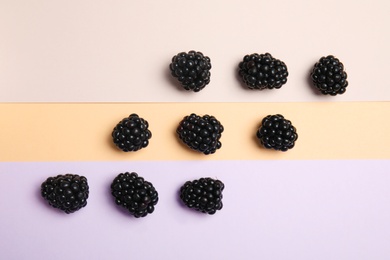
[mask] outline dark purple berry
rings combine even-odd
[[[187,181],[180,189],[180,197],[184,204],[188,207],[201,212],[206,213],[211,215],[216,213],[217,210],[221,210],[223,206],[222,199],[223,197],[222,192],[224,189],[224,184],[219,180],[215,180],[211,178],[199,178],[201,179],[191,181]]]
[[[327,95],[335,96],[336,95],[345,93],[348,83],[347,78],[347,74],[344,70],[344,66],[338,59],[331,55],[327,56],[328,57],[323,57],[315,64],[313,69],[311,73],[311,78],[315,87],[319,90],[322,94]]]
[[[203,153],[207,155],[215,153],[217,149],[220,149],[222,145],[220,141],[221,135],[224,129],[221,123],[213,116],[206,115],[202,116],[199,116],[193,113],[193,114],[184,117],[180,123],[176,131],[179,137],[186,145],[192,149]]]
[[[282,115],[279,114],[275,115],[269,115],[262,120],[261,125],[256,134],[261,143],[265,148],[278,150],[282,151],[286,151],[293,148],[298,137],[296,129],[289,120],[285,119]]]
[[[148,146],[149,140],[152,136],[151,132],[148,128],[149,126],[147,121],[140,117],[136,114],[131,114],[129,117],[125,118],[118,123],[113,130],[112,135],[113,141],[116,146],[120,149],[125,152],[133,151],[137,151]]]
[[[116,204],[123,207],[128,210],[130,214],[137,218],[144,217],[154,212],[155,206],[158,201],[158,193],[152,184],[141,177],[135,172],[130,173],[126,172],[124,173],[120,173],[113,181],[111,185],[111,192],[115,199]]]
[[[87,205],[87,201],[89,194],[89,188],[88,183],[86,177],[73,174],[65,174],[47,178],[41,185],[41,195],[52,207],[57,208],[69,214],[77,211]]]
[[[274,58],[269,53],[261,54],[253,53],[255,54],[247,55],[242,59],[244,60],[239,63],[239,74],[245,84],[251,89],[256,89],[260,90],[267,89],[278,89],[282,87],[287,81],[288,73],[287,67],[284,62]]]
[[[200,52],[194,51],[192,50],[187,53],[183,52],[179,53],[172,58],[172,61],[169,67],[173,77],[177,78],[177,79],[185,90],[190,90],[196,92],[198,92],[204,88],[210,81],[210,71],[211,67],[210,58],[204,55]]]

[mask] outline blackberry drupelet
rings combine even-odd
[[[250,89],[256,89],[260,90],[267,89],[278,89],[282,87],[287,81],[288,73],[287,67],[284,62],[274,58],[269,53],[261,54],[253,53],[255,54],[247,55],[242,59],[244,60],[239,63],[239,74],[243,81],[248,87]]]
[[[57,208],[63,211],[68,214],[75,212],[87,205],[87,200],[89,196],[89,188],[88,183],[86,177],[73,174],[65,174],[47,178],[41,185],[41,195],[52,207]]]
[[[293,148],[298,137],[296,129],[289,120],[285,119],[282,115],[279,114],[275,115],[269,115],[262,120],[261,125],[256,134],[261,143],[265,148],[278,150],[282,151],[286,151]]]
[[[149,140],[152,136],[151,132],[148,128],[149,126],[147,121],[140,117],[136,114],[132,114],[128,117],[123,119],[117,124],[113,130],[112,134],[113,142],[117,147],[125,152],[133,151],[137,151],[148,146]]]
[[[215,153],[217,149],[220,149],[222,145],[220,141],[221,135],[224,129],[221,123],[213,116],[208,115],[200,116],[193,113],[192,114],[183,118],[178,127],[176,132],[181,140],[188,146],[192,149],[203,153],[207,155]]]
[[[344,66],[338,59],[331,55],[327,56],[328,57],[323,57],[315,64],[313,69],[311,73],[311,78],[315,87],[323,94],[326,95],[328,94],[332,96],[345,93],[348,83],[347,78],[347,74],[344,70]]]
[[[219,180],[215,180],[211,178],[199,178],[201,179],[191,181],[187,181],[180,189],[180,197],[184,204],[188,207],[204,213],[211,214],[209,215],[215,214],[217,210],[221,210],[223,206],[222,199],[223,197],[222,192],[224,189],[224,184]]]
[[[138,174],[134,172],[130,173],[128,171],[124,173],[120,173],[113,181],[111,185],[111,192],[115,199],[116,204],[123,207],[129,211],[131,215],[137,218],[144,217],[153,212],[158,201],[158,193],[154,187],[150,182],[144,180],[144,178],[138,176]]]
[[[174,77],[181,83],[182,87],[186,90],[191,90],[195,92],[198,92],[204,88],[210,81],[210,71],[211,67],[210,58],[204,55],[200,52],[194,51],[192,50],[187,53],[183,52],[179,53],[172,58],[172,61],[169,67],[172,75]]]

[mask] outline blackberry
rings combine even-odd
[[[117,147],[125,152],[133,151],[137,151],[148,146],[149,140],[152,136],[151,131],[147,129],[149,126],[147,121],[140,117],[136,114],[131,114],[129,117],[125,118],[118,123],[113,130],[112,134],[113,142]]]
[[[315,64],[313,69],[311,73],[311,78],[315,87],[323,94],[326,95],[328,94],[332,96],[345,93],[348,83],[347,78],[347,74],[344,70],[344,66],[338,59],[331,55],[327,56],[328,57],[323,57]]]
[[[278,150],[283,151],[293,148],[298,137],[296,129],[289,120],[285,119],[282,115],[278,114],[276,115],[269,115],[262,120],[261,125],[256,134],[261,143],[265,148]]]
[[[134,172],[130,173],[128,171],[124,173],[120,173],[113,181],[111,185],[111,192],[115,199],[116,204],[123,207],[129,211],[133,216],[137,218],[144,217],[153,212],[158,201],[158,193],[154,187],[150,182],[144,180],[144,178],[138,176],[138,174]]]
[[[210,81],[210,71],[211,67],[210,58],[204,55],[200,52],[194,51],[192,50],[187,53],[183,52],[179,53],[172,58],[172,61],[169,67],[172,75],[174,77],[181,83],[182,87],[186,90],[191,90],[195,92],[198,92],[204,88]]]
[[[260,90],[267,89],[278,89],[282,87],[287,81],[288,73],[287,67],[284,62],[274,58],[269,53],[261,54],[253,53],[255,54],[247,55],[242,59],[244,60],[239,63],[239,74],[246,85],[247,85],[249,89],[256,89]]]
[[[211,178],[202,178],[192,181],[187,181],[180,189],[180,197],[181,199],[187,207],[192,208],[198,211],[212,215],[216,213],[217,210],[221,210],[223,206],[222,199],[223,197],[222,192],[224,189],[224,184],[219,180],[215,180]]]
[[[188,146],[192,149],[203,153],[206,155],[215,153],[217,149],[220,149],[222,145],[219,140],[224,129],[220,122],[213,116],[207,115],[201,117],[193,113],[192,114],[183,118],[178,127],[176,132],[181,140]]]
[[[73,174],[66,174],[64,175],[58,175],[55,177],[50,177],[45,180],[41,185],[41,195],[52,207],[57,208],[63,211],[68,214],[75,212],[87,205],[87,201],[89,194],[89,188],[88,183],[86,177]]]

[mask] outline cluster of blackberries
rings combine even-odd
[[[111,192],[115,199],[115,203],[127,209],[131,215],[137,218],[144,217],[154,211],[154,207],[158,201],[158,193],[152,184],[133,172],[132,173],[126,172],[116,176],[111,185]],[[73,174],[65,174],[47,178],[41,185],[41,195],[52,207],[57,208],[67,213],[73,213],[86,206],[89,193],[89,186],[86,177]]]
[[[253,53],[244,56],[243,60],[238,64],[238,73],[242,80],[249,89],[255,89],[259,90],[268,89],[279,89],[287,82],[287,78],[289,74],[286,64],[282,61],[273,57],[270,53],[261,54]],[[187,52],[181,52],[173,57],[169,67],[172,76],[176,78],[184,89],[198,92],[204,88],[210,81],[210,76],[211,62],[209,57],[205,56],[200,52],[192,51]],[[338,59],[331,55],[323,57],[315,64],[311,74],[313,85],[323,94],[335,95],[344,93],[348,85],[347,76],[343,65]]]
[[[208,115],[200,116],[194,113],[183,118],[176,130],[179,139],[191,149],[207,155],[213,154],[223,146],[220,139],[224,130],[223,125],[214,116]],[[257,131],[256,135],[262,145],[266,148],[282,151],[286,151],[293,148],[298,137],[296,129],[289,120],[285,119],[282,115],[269,115],[262,120],[260,128]],[[129,140],[134,140],[134,132],[141,136],[151,136],[147,121],[132,113],[130,119],[125,118],[115,127],[112,135],[114,143],[120,148],[123,147],[121,141],[118,145],[118,134],[120,128],[121,130],[121,140],[128,140],[126,147],[135,147]],[[136,123],[133,129],[132,124],[131,117],[145,126],[140,128]],[[146,147],[148,143],[147,141],[142,147]],[[139,149],[134,149],[131,151],[136,151]],[[129,151],[128,149],[123,151]]]
[[[115,200],[116,204],[126,209],[130,214],[136,218],[144,217],[154,212],[155,207],[159,200],[159,196],[157,191],[151,182],[146,181],[135,172],[125,172],[120,174],[115,177],[111,185],[111,193]],[[53,207],[59,209],[67,213],[73,213],[86,206],[89,193],[89,187],[86,177],[73,174],[65,174],[47,178],[41,185],[41,196]],[[183,203],[187,206],[203,213],[214,214],[217,210],[221,210],[223,206],[222,201],[222,192],[224,188],[224,184],[219,180],[215,180],[211,178],[200,178],[199,180],[187,181],[180,189],[179,195]]]

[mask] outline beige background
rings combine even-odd
[[[345,102],[318,103],[209,103],[125,104],[0,104],[1,131],[0,140],[0,161],[91,161],[198,160],[268,160],[343,159],[390,159],[390,140],[388,136],[390,129],[390,102]],[[214,115],[226,127],[221,139],[222,148],[212,155],[207,156],[189,149],[178,140],[175,131],[183,117],[194,112],[201,115],[206,114]],[[280,112],[296,126],[299,137],[295,147],[285,153],[262,148],[255,137],[255,133],[263,117]],[[122,119],[132,113],[136,113],[148,121],[153,135],[147,148],[134,152],[125,153],[115,147],[110,136],[115,125]]]
[[[0,0],[0,102],[145,102],[274,102],[297,101],[369,101],[390,100],[390,91],[388,78],[390,54],[389,18],[390,2],[386,0],[337,0],[321,1],[317,0],[273,1],[245,0],[235,1],[210,0],[118,1],[88,0],[84,1],[16,0]],[[290,73],[287,84],[281,90],[267,91],[250,91],[243,88],[236,75],[236,68],[243,55],[254,52],[269,52],[286,63]],[[168,72],[168,66],[174,54],[192,49],[199,50],[210,57],[213,65],[210,85],[200,93],[183,92],[178,89]],[[344,63],[349,77],[350,85],[344,95],[337,97],[319,96],[313,91],[308,82],[308,74],[314,64],[322,55],[334,54]]]

